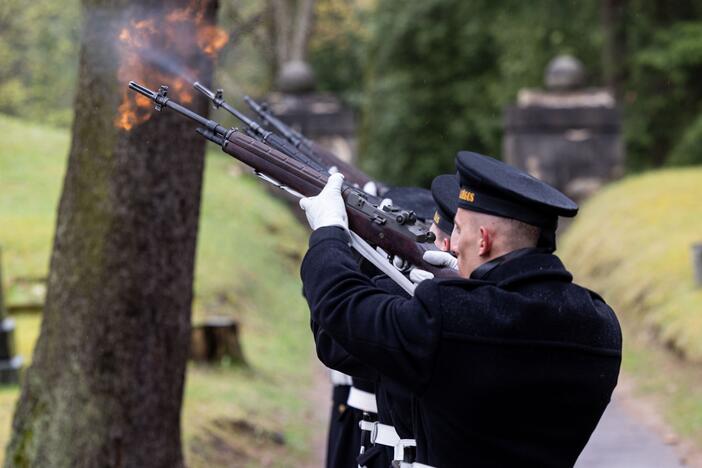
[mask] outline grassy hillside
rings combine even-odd
[[[692,361],[702,362],[702,289],[695,288],[691,258],[691,244],[702,241],[702,168],[659,171],[627,179],[604,190],[585,205],[561,243],[559,251],[576,275],[576,279],[602,293],[620,314],[625,314],[626,318],[647,326],[658,334],[661,341],[672,346]]]
[[[194,314],[195,321],[208,314],[229,315],[241,320],[244,353],[250,365],[248,369],[224,365],[214,368],[189,366],[183,416],[184,440],[189,467],[220,465],[221,459],[250,460],[252,466],[261,466],[256,459],[268,452],[266,466],[295,466],[308,455],[310,438],[316,421],[311,421],[308,395],[315,363],[308,328],[308,313],[302,296],[297,267],[306,244],[307,234],[282,203],[268,195],[259,182],[244,174],[232,160],[221,153],[212,152],[207,159],[197,255]],[[4,282],[7,289],[22,277],[46,277],[58,202],[70,137],[69,133],[0,116],[0,245],[3,249]],[[25,358],[29,357],[38,331],[39,317],[21,315],[17,320],[17,346]],[[0,447],[4,447],[17,390],[12,388],[0,391]]]
[[[691,437],[702,447],[702,289],[695,287],[691,257],[691,244],[702,241],[702,167],[657,171],[629,178],[611,185],[586,203],[560,243],[559,254],[573,273],[577,282],[600,292],[618,313],[624,329],[624,350],[623,369],[636,380],[639,392],[652,396],[660,405],[669,423],[682,434]]]

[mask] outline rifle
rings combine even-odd
[[[313,159],[307,154],[290,144],[283,138],[270,131],[266,130],[254,120],[249,118],[225,101],[223,97],[223,90],[219,89],[215,92],[203,85],[199,81],[194,83],[194,88],[209,98],[212,102],[215,108],[223,108],[247,126],[246,133],[251,136],[260,140],[277,150],[307,165],[320,172],[328,172],[328,168],[321,164],[319,160]]]
[[[248,117],[239,111],[224,100],[223,93],[223,89],[218,89],[215,93],[198,81],[193,84],[195,89],[199,91],[210,99],[216,109],[223,108],[239,120],[246,125],[245,133],[271,146],[275,149],[320,172],[325,173],[331,173],[331,166],[328,166],[318,158],[317,154],[308,149],[306,145],[298,147],[293,146],[285,139],[272,132],[265,129],[254,120]],[[368,194],[367,197],[376,207],[383,199],[374,195]],[[346,180],[342,183],[344,188],[351,187]],[[410,216],[416,216],[412,211],[410,211]],[[299,133],[295,132],[300,138],[304,138]]]
[[[339,159],[331,153],[326,162],[318,155],[326,152],[321,149],[317,150],[318,146],[312,141],[307,139],[301,134],[288,126],[268,112],[266,105],[260,105],[247,96],[244,98],[252,108],[268,119],[268,123],[281,133],[282,137],[266,130],[255,121],[239,111],[224,100],[222,88],[214,92],[198,82],[194,82],[194,88],[209,98],[216,109],[223,108],[245,124],[247,134],[265,142],[276,149],[322,172],[330,172],[331,168],[328,163],[332,158]],[[406,200],[399,204],[412,209],[418,217],[425,221],[430,220],[434,213],[434,202],[428,190],[415,187],[387,187],[375,182],[378,191],[384,192],[382,198],[371,195],[367,198],[377,206],[383,198]],[[354,171],[361,174],[367,178],[365,174],[358,170],[354,166],[344,163]],[[348,185],[345,179],[344,188]]]
[[[360,187],[364,187],[369,182],[375,183],[379,188],[378,193],[384,192],[387,188],[372,179],[362,171],[354,166],[321,147],[284,123],[272,114],[266,106],[258,103],[247,95],[243,98],[249,106],[261,119],[264,123],[272,127],[278,132],[290,143],[299,150],[329,167],[333,166],[343,173],[348,181]]]
[[[432,272],[437,277],[457,277],[457,272],[426,263],[421,257],[427,248],[424,244],[434,242],[434,235],[417,219],[413,212],[390,206],[380,208],[369,201],[367,194],[356,187],[346,186],[341,189],[348,217],[351,239],[354,246],[364,256],[376,254],[376,259],[368,259],[412,294],[414,287],[403,275],[397,276],[397,271],[383,258],[384,265],[377,264],[379,254],[367,243],[380,247],[390,254],[399,256],[420,268]],[[168,98],[168,86],[161,86],[158,93],[132,81],[128,87],[154,101],[156,111],[169,108],[200,124],[196,131],[201,135],[221,147],[224,152],[252,168],[259,177],[299,197],[317,195],[327,183],[328,175],[326,171],[319,171],[234,128],[227,129],[215,121],[204,117]]]

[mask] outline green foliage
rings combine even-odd
[[[513,101],[520,87],[541,85],[544,67],[558,53],[571,52],[587,62],[592,73],[598,73],[600,37],[597,27],[597,6],[547,0],[532,2],[509,1],[496,3],[485,0],[429,0],[421,2],[404,2],[400,0],[381,0],[373,16],[373,31],[369,44],[368,77],[362,127],[362,155],[364,164],[373,172],[385,179],[402,184],[427,184],[435,174],[453,171],[453,160],[457,149],[467,149],[500,157],[502,107]]]
[[[702,123],[696,122],[701,118],[702,89],[699,85],[699,76],[702,71],[702,21],[690,22],[679,22],[653,32],[649,44],[636,52],[632,65],[629,95],[630,99],[627,123],[629,127],[628,138],[632,155],[630,161],[635,166],[657,165],[663,163],[671,150],[671,163],[686,164],[702,162],[702,153],[699,149],[702,143]]]
[[[358,108],[363,90],[363,69],[369,32],[368,25],[372,20],[372,11],[355,0],[317,0],[315,27],[311,37],[308,59],[314,70],[319,91],[334,93],[351,106]]]
[[[698,164],[702,164],[702,113],[699,113],[691,124],[687,125],[679,142],[674,146],[666,163],[672,166],[677,166]]]
[[[268,2],[262,2],[258,0],[250,0],[228,1],[221,1],[218,18],[218,26],[229,33],[229,40],[218,56],[214,87],[224,89],[226,99],[238,108],[245,110],[246,106],[243,102],[243,95],[261,96],[269,91],[273,81],[273,46],[269,41],[265,14]],[[240,124],[233,118],[227,117],[225,113],[218,113],[217,118],[233,125]]]
[[[426,184],[435,173],[450,171],[455,150],[470,149],[500,157],[501,121],[504,106],[513,103],[520,87],[541,87],[544,67],[555,54],[572,53],[584,62],[591,85],[602,86],[601,53],[604,46],[599,2],[548,0],[491,2],[486,0],[425,0],[417,3],[398,0],[317,0],[316,21],[308,50],[320,90],[336,93],[360,112],[360,151],[363,165],[380,178],[394,182]],[[696,164],[702,162],[702,88],[697,84],[702,67],[702,3],[694,0],[626,0],[619,24],[624,52],[618,65],[622,70],[621,97],[625,115],[624,127],[629,169],[637,170],[664,164]],[[79,0],[39,0],[31,2],[7,0],[0,2],[0,112],[64,126],[70,124],[75,86],[81,13]],[[232,35],[220,58],[215,85],[224,87],[230,100],[239,106],[242,94],[263,95],[273,86],[274,46],[270,43],[267,1],[222,1],[219,24]],[[221,115],[227,125],[235,121]]]
[[[40,0],[28,2],[20,0],[3,0],[0,4],[0,112],[40,120],[49,123],[67,126],[70,122],[77,68],[80,16],[80,4],[78,0],[59,1],[53,0]]]

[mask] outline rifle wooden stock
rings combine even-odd
[[[327,183],[328,176],[238,131],[232,131],[227,136],[222,146],[223,151],[259,172],[270,177],[305,196],[316,196]],[[369,218],[368,212],[362,210],[367,202],[361,190],[346,186],[341,192],[346,205],[350,228],[369,243],[380,247],[388,253],[399,256],[420,268],[432,272],[437,278],[458,278],[457,271],[437,267],[427,263],[421,257],[427,249],[426,244],[419,243],[407,233],[388,227]]]

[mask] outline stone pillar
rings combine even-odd
[[[353,112],[343,105],[338,98],[330,94],[315,91],[315,79],[312,71],[307,63],[299,61],[293,61],[287,63],[282,69],[277,81],[279,91],[270,94],[267,98],[268,105],[273,113],[287,124],[349,163],[355,163],[357,147],[355,132],[355,122]]]
[[[524,89],[519,92],[517,103],[507,108],[504,115],[503,160],[522,169],[554,186],[577,201],[581,201],[609,181],[622,176],[624,161],[624,150],[621,135],[621,118],[613,96],[608,90],[601,88],[583,88],[584,72],[581,62],[569,56],[559,56],[550,62],[545,73],[546,90]]]
[[[15,323],[12,318],[7,317],[3,292],[2,267],[2,251],[0,247],[0,384],[17,383],[19,380],[19,371],[22,365],[22,359],[18,356],[13,357],[14,351],[14,335]]]

